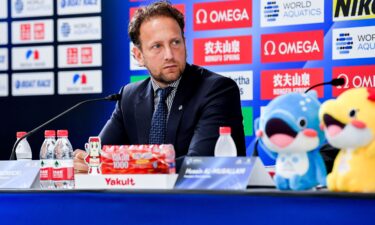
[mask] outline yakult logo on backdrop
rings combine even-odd
[[[79,63],[79,59],[81,59],[81,63],[84,64],[91,64],[92,62],[93,55],[92,54],[92,47],[84,47],[80,48],[76,47],[70,47],[72,48],[67,48],[67,64],[77,64]],[[79,54],[79,50],[80,52],[80,57]]]
[[[233,28],[252,27],[252,14],[251,16],[252,9],[250,0],[244,0],[242,1],[214,2],[206,3],[200,3],[194,4],[194,30],[201,30],[224,29]]]
[[[335,98],[343,92],[351,88],[368,87],[375,87],[375,66],[373,65],[367,65],[365,66],[352,66],[338,67],[334,67],[332,73],[333,78],[344,78],[345,80],[345,84],[341,86],[333,87],[332,86],[333,93],[332,93]]]
[[[77,44],[79,45],[62,45],[58,46],[58,52],[59,56],[58,60],[59,68],[72,67],[85,67],[102,66],[102,48],[101,44],[81,44],[83,45]]]
[[[262,63],[271,62],[282,62],[297,61],[314,60],[318,60],[323,59],[323,50],[324,46],[323,42],[324,36],[322,29],[317,31],[297,32],[274,34],[270,34],[262,35],[261,39],[262,47],[262,52],[261,59]]]
[[[33,21],[25,21],[13,22],[12,25],[12,43],[16,44],[31,43],[39,43],[52,42],[53,40],[53,21],[51,20],[37,20]]]
[[[313,68],[311,69],[298,69],[276,70],[262,71],[261,76],[261,99],[266,100],[272,99],[277,96],[293,92],[297,92],[302,93],[315,84],[323,82],[324,78],[324,73],[322,68]],[[318,93],[318,97],[323,97],[323,87],[319,87],[315,89]]]
[[[194,63],[201,65],[212,65],[235,64],[248,64],[252,63],[252,36],[235,36],[233,37],[210,38],[196,39],[194,41]]]
[[[366,58],[370,58],[375,57],[375,26],[369,26],[367,27],[358,27],[352,28],[334,29],[332,32],[332,47],[333,45],[332,54],[332,59],[343,59]]]
[[[320,23],[324,22],[324,0],[271,0],[265,1],[260,1],[261,5],[261,26],[264,27],[275,26],[290,25],[303,24]]]

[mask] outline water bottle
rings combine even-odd
[[[56,142],[55,135],[56,137],[56,132],[53,130],[46,130],[45,133],[45,139],[41,147],[40,154],[40,188],[43,189],[52,189],[54,188],[54,184],[52,178],[52,172],[54,164],[54,150]]]
[[[18,160],[31,160],[32,158],[32,153],[31,148],[26,138],[24,138],[18,145],[15,152],[16,152],[17,161]],[[28,133],[24,132],[17,132],[16,134],[17,140],[21,138]]]
[[[54,186],[59,189],[70,189],[74,188],[74,179],[73,156],[73,149],[71,144],[68,138],[68,130],[58,130],[57,135],[58,139],[57,139],[54,151],[54,161],[53,174],[52,178],[54,182]]]
[[[236,157],[237,155],[237,151],[236,146],[231,136],[231,128],[229,127],[220,127],[220,135],[217,141],[215,146],[214,155],[220,157]]]

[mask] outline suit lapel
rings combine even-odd
[[[135,109],[135,115],[137,127],[133,128],[137,130],[138,139],[138,144],[143,144],[148,143],[149,134],[153,112],[153,106],[154,102],[151,82],[149,79],[148,86],[147,84],[141,93],[140,93],[138,101],[136,104]]]

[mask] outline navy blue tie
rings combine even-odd
[[[174,87],[168,87],[166,88],[157,90],[157,94],[159,97],[159,101],[156,109],[154,112],[151,123],[151,127],[149,137],[149,144],[161,144],[165,143],[166,136],[166,132],[167,120],[168,110],[166,102],[166,100],[168,96],[171,92],[173,88]]]

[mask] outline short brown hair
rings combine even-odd
[[[185,24],[184,19],[184,15],[178,10],[174,7],[172,5],[169,1],[158,1],[146,6],[137,9],[128,26],[128,33],[130,38],[134,45],[140,48],[141,47],[140,38],[140,28],[143,22],[147,21],[154,17],[168,17],[174,19],[179,25],[181,29],[182,35],[184,37],[184,28]]]

